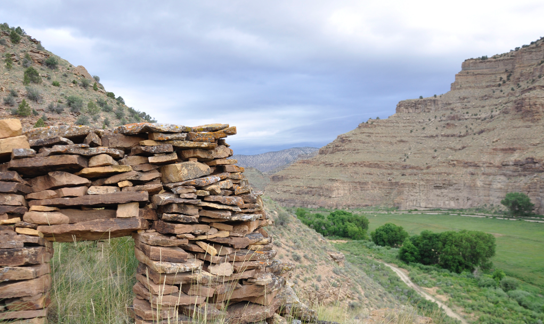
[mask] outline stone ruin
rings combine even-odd
[[[53,255],[53,242],[70,242],[86,240],[99,240],[132,235],[135,243],[135,255],[138,261],[133,305],[127,310],[137,323],[180,323],[222,320],[227,323],[284,322],[286,317],[316,322],[316,313],[300,302],[286,280],[286,275],[293,265],[276,260],[271,238],[263,228],[273,223],[266,215],[260,193],[252,191],[243,175],[244,168],[234,165],[237,161],[229,158],[234,153],[225,140],[226,136],[236,134],[236,128],[221,123],[194,127],[147,123],[124,125],[111,130],[102,130],[84,126],[58,126],[32,129],[23,134],[20,121],[16,119],[0,120],[0,254],[0,319],[21,323],[46,323],[51,279],[49,262]]]

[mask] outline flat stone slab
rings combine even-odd
[[[66,138],[57,136],[58,137],[42,138],[44,139],[41,138],[29,140],[29,144],[30,146],[35,148],[44,147],[49,147],[55,145],[66,145],[75,144],[70,140]]]
[[[116,159],[121,159],[124,155],[124,151],[118,149],[106,147],[84,147],[78,144],[71,145],[56,145],[46,151],[50,154],[73,154],[85,156],[90,157],[99,155],[103,154],[107,154]]]
[[[45,138],[62,137],[68,138],[70,139],[76,137],[86,137],[89,133],[94,131],[93,127],[81,125],[61,125],[59,126],[54,126],[31,129],[24,133],[30,140],[45,139]]]
[[[189,259],[185,262],[181,263],[166,262],[156,261],[152,260],[148,257],[139,249],[135,249],[135,255],[138,260],[146,265],[153,270],[161,274],[177,274],[185,272],[190,272],[202,268],[203,261],[196,259]]]
[[[110,176],[117,173],[129,172],[132,171],[132,167],[125,165],[114,165],[110,166],[105,166],[99,167],[85,168],[75,174],[87,178],[93,178]]]
[[[15,182],[6,182],[0,181],[0,193],[16,193],[27,194],[32,192],[33,191],[31,187],[21,183]]]
[[[38,231],[42,233],[45,239],[56,242],[71,242],[75,241],[94,240],[105,239],[125,236],[129,236],[134,232],[148,228],[149,224],[147,220],[137,217],[123,218],[103,219],[73,224],[46,226],[39,226]]]
[[[77,172],[87,167],[88,163],[86,158],[78,155],[53,155],[55,156],[39,157],[14,160],[9,162],[8,167],[10,170],[14,170],[26,176],[38,176],[53,171],[58,171]]]
[[[22,126],[20,120],[15,118],[11,118],[13,119],[4,119],[0,120],[0,139],[10,137],[14,137],[22,135]]]
[[[12,137],[1,139],[0,140],[0,156],[3,157],[7,156],[11,156],[12,150],[15,149],[30,149],[30,146],[27,137],[23,135],[20,136]]]
[[[26,247],[10,249],[0,249],[0,266],[15,266],[32,265],[44,263],[48,262],[51,256],[46,250],[46,248],[42,246],[37,247]]]
[[[34,200],[29,202],[30,206],[38,205],[43,206],[66,207],[73,206],[86,206],[101,207],[109,205],[125,204],[131,202],[139,202],[144,203],[149,201],[149,196],[147,192],[143,191],[144,192],[120,192],[102,195],[89,195],[72,198],[58,198],[39,200]]]
[[[162,179],[163,183],[181,182],[182,181],[198,178],[209,175],[211,171],[210,167],[204,164],[197,162],[184,162],[180,163],[162,166],[160,169],[162,175]]]
[[[67,172],[59,171],[50,172],[46,175],[38,177],[33,178],[29,180],[29,184],[33,189],[35,193],[42,191],[51,189],[55,189],[64,187],[83,186],[91,185],[91,181],[87,179]]]
[[[178,133],[187,132],[191,130],[191,128],[185,126],[170,124],[146,123],[135,123],[119,126],[112,131],[117,134],[132,135],[143,133]]]

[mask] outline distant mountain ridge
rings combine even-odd
[[[231,158],[238,160],[238,165],[245,167],[252,167],[264,173],[268,173],[269,174],[274,173],[283,169],[297,160],[308,159],[316,155],[319,149],[311,147],[297,147],[284,150],[253,155],[235,155]]]

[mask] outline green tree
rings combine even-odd
[[[399,251],[399,258],[406,263],[419,262],[420,258],[419,252],[417,248],[412,242],[410,239],[406,239],[403,244]]]
[[[493,273],[492,277],[498,282],[499,282],[506,276],[504,272],[505,271],[499,270],[501,269],[496,269]]]
[[[420,258],[419,262],[425,265],[430,265],[437,264],[439,260],[440,240],[439,234],[432,232],[428,230],[424,230],[417,236],[413,236],[411,239],[412,243],[415,245],[419,252]]]
[[[530,215],[534,207],[534,203],[531,203],[530,199],[526,194],[518,192],[512,192],[506,194],[505,199],[501,200],[501,204],[508,208],[511,214],[515,216],[519,216]]]
[[[32,110],[30,106],[26,101],[24,98],[19,106],[18,105],[17,113],[19,116],[24,117],[30,116],[32,114]]]
[[[45,60],[45,64],[48,68],[52,69],[56,69],[58,66],[58,61],[55,57],[51,56]]]
[[[408,238],[408,234],[403,228],[392,223],[387,223],[374,230],[376,231],[371,232],[371,237],[373,242],[378,245],[383,246],[397,247],[401,246],[404,241]]]
[[[477,231],[470,231],[464,230],[459,232],[449,231],[440,233],[440,239],[441,247],[439,253],[439,260],[438,264],[443,268],[450,270],[450,271],[460,273],[465,270],[473,271],[476,267],[486,265],[491,257],[495,255],[496,244],[493,235]]]
[[[20,42],[21,38],[21,36],[14,30],[12,30],[10,34],[10,39],[13,44],[18,44]]]
[[[34,128],[44,127],[46,126],[42,118],[39,118],[36,123],[35,122]]]
[[[11,56],[11,54],[10,53],[6,53],[5,56],[4,63],[5,61],[6,67],[9,70],[11,70],[13,66],[13,62]]]
[[[93,86],[93,90],[96,91],[98,90],[98,87],[96,82],[94,82]]]
[[[42,82],[41,76],[40,76],[38,71],[32,67],[30,67],[26,69],[24,73],[24,78],[23,83],[26,85],[30,84],[31,82],[34,83],[38,84]]]

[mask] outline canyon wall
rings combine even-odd
[[[542,115],[544,106],[544,43],[542,39],[518,50],[488,58],[471,59],[463,62],[461,71],[457,74],[449,92],[434,97],[401,101],[397,106],[395,115],[383,120],[369,120],[320,149],[316,157],[298,162],[272,176],[265,193],[286,206],[326,207],[334,208],[374,206],[395,206],[402,209],[425,208],[466,208],[499,205],[507,192],[517,191],[527,193],[540,214],[544,212],[543,200],[544,140]]]

